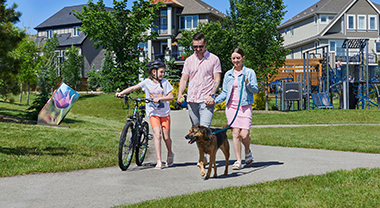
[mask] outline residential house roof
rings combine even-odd
[[[291,44],[286,46],[285,48],[289,48],[293,47],[317,40],[317,39],[322,37],[336,22],[357,0],[321,0],[314,4],[295,16],[291,18],[279,26],[278,25],[278,29],[282,29],[305,19],[307,19],[318,14],[334,14],[335,16],[328,25],[328,26],[323,29],[320,33],[314,36]],[[367,0],[374,8],[380,15],[380,5]]]
[[[322,0],[318,2],[309,7],[293,17],[283,23],[279,26],[279,29],[303,20],[317,14],[324,13],[337,14],[348,6],[348,4],[352,2],[352,0]]]
[[[65,26],[70,25],[80,25],[82,21],[78,19],[74,16],[75,12],[71,10],[77,10],[75,11],[81,12],[83,8],[83,6],[87,6],[87,4],[83,4],[85,5],[81,5],[71,6],[65,7],[47,19],[36,27],[34,29],[38,30],[39,29],[52,28]],[[108,10],[112,10],[112,8],[107,7],[104,9]]]
[[[181,5],[177,0],[154,0],[154,4],[156,4],[160,1],[162,1],[164,5],[165,4],[172,4],[177,5],[181,7],[183,7],[182,3]]]
[[[297,22],[318,14],[324,13],[325,14],[338,14],[345,10],[354,0],[320,0],[320,1],[314,4],[301,12],[283,23],[277,28],[281,29]],[[371,2],[379,11],[380,9],[380,5],[375,3]]]
[[[216,16],[220,18],[224,18],[226,15],[203,1],[199,0],[176,0],[184,6],[184,8],[181,14],[183,15],[200,14],[211,14]]]

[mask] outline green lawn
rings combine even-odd
[[[280,180],[255,184],[249,186],[233,187],[207,191],[152,201],[148,201],[122,207],[227,207],[309,207],[380,207],[380,177],[377,176],[380,174],[380,169],[360,169],[350,171],[343,170],[331,172],[324,175],[313,175],[285,180]]]
[[[105,95],[89,95],[83,94],[78,100],[62,124],[71,128],[54,128],[16,123],[0,122],[0,177],[45,172],[67,171],[81,169],[113,166],[117,165],[116,155],[120,132],[124,124],[126,116],[130,111],[123,107],[123,101],[115,98],[113,94]],[[380,199],[379,189],[380,185],[379,179],[380,169],[358,169],[353,171],[336,171],[320,176],[309,176],[286,180],[281,180],[240,187],[234,187],[191,194],[172,198],[146,202],[131,206],[178,207],[197,207],[201,206],[214,207],[331,207],[339,206],[344,207],[378,207]],[[380,139],[378,135],[380,125],[345,125],[341,126],[271,128],[252,128],[251,133],[252,143],[266,145],[323,149],[375,153],[380,153]],[[380,124],[380,110],[310,110],[306,111],[278,112],[274,111],[269,113],[255,112],[253,116],[253,125],[286,124]],[[15,116],[22,119],[26,119],[28,105],[15,103],[11,104],[0,99],[0,115]],[[212,126],[220,126],[227,122],[223,112],[215,112]]]

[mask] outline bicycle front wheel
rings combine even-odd
[[[127,122],[127,123],[124,127],[121,135],[119,143],[118,158],[119,166],[121,170],[126,171],[130,164],[132,160],[132,158],[134,151],[134,140],[133,123],[131,122]]]
[[[136,158],[136,164],[139,166],[141,166],[145,158],[147,152],[149,137],[149,127],[148,123],[144,121],[141,126],[141,130],[140,137],[139,141],[136,146],[136,154],[135,152]]]

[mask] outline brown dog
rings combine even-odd
[[[230,153],[229,150],[230,149],[226,133],[226,130],[218,133],[215,136],[212,132],[220,129],[211,129],[198,125],[193,125],[189,133],[184,137],[190,140],[189,143],[190,144],[197,142],[197,144],[200,156],[199,159],[199,165],[201,169],[201,175],[204,176],[205,174],[205,170],[204,168],[207,162],[204,154],[206,153],[210,155],[210,161],[206,178],[210,177],[212,166],[214,166],[214,177],[217,177],[216,157],[217,149],[221,149],[225,156],[226,162],[225,168],[224,175],[228,175],[228,165]],[[224,128],[228,126],[226,123],[222,128]]]

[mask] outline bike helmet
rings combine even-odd
[[[156,74],[151,74],[151,71],[154,69],[159,69],[158,68],[162,67],[166,67],[164,63],[162,61],[158,60],[155,60],[147,64],[147,70],[150,75],[151,78],[157,80],[160,84],[161,88],[163,88],[162,85],[161,81],[163,80],[158,79],[157,72],[157,70],[156,70]]]
[[[155,60],[147,64],[147,70],[149,74],[150,74],[153,69],[156,69],[160,67],[166,67],[164,63],[162,61],[158,60]]]

